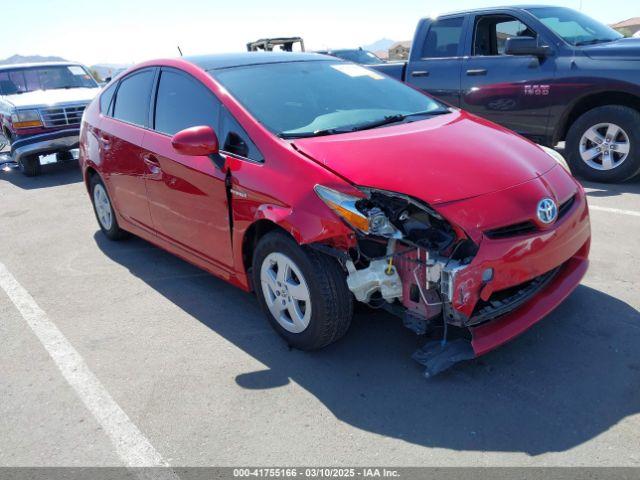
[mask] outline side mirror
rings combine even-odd
[[[505,54],[510,55],[530,56],[545,57],[551,55],[551,48],[548,46],[540,46],[537,39],[532,37],[513,37],[507,39],[505,45]]]
[[[219,151],[219,144],[217,136],[213,129],[209,126],[197,126],[182,130],[174,135],[171,140],[172,145],[175,151],[183,155],[198,156],[206,156],[217,155]]]
[[[107,76],[104,80],[105,85],[106,84],[109,83],[112,79],[112,77],[111,76]]]

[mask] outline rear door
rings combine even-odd
[[[225,175],[208,156],[187,156],[176,152],[171,145],[171,139],[174,134],[186,128],[205,125],[211,126],[218,134],[221,103],[209,89],[187,73],[171,68],[162,68],[158,82],[153,119],[153,130],[145,136],[143,157],[150,170],[146,178],[151,214],[158,235],[171,243],[220,267],[227,269],[233,265],[231,245],[228,207],[225,184]]]
[[[511,13],[494,13],[485,15],[477,14],[471,20],[471,37],[468,42],[470,49],[464,62],[462,74],[462,108],[500,124],[535,140],[545,136],[550,107],[550,90],[555,77],[556,65],[555,57],[551,56],[541,59],[535,56],[514,56],[505,54],[505,43],[508,38],[516,36],[527,36],[537,38],[539,43],[549,45],[548,41],[526,23],[527,19],[522,19]]]
[[[142,155],[142,145],[148,122],[148,115],[151,95],[156,69],[151,68],[134,72],[120,81],[108,115],[104,116],[100,123],[100,139],[103,165],[102,170],[116,209],[125,219],[148,230],[152,230],[153,226],[150,214],[145,183],[145,175],[148,171]]]
[[[460,74],[462,67],[463,41],[466,15],[439,18],[431,22],[425,31],[418,32],[407,67],[406,82],[456,107],[460,104]]]

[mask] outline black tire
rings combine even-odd
[[[122,240],[127,238],[131,235],[119,227],[116,215],[106,188],[104,184],[98,175],[94,174],[90,180],[90,190],[91,200],[98,224],[101,230],[108,239],[116,241]],[[105,226],[99,216],[95,200],[95,191],[98,186],[102,188],[107,198],[112,220],[110,225]]]
[[[317,350],[338,340],[348,331],[353,315],[353,299],[346,283],[346,274],[335,259],[304,246],[300,246],[284,232],[275,231],[267,234],[259,241],[254,253],[252,270],[255,292],[261,307],[273,327],[287,342],[292,347],[302,350]],[[281,326],[268,308],[261,282],[261,266],[271,253],[280,253],[292,260],[300,271],[309,288],[311,305],[311,314],[308,326],[300,333],[292,333]]]
[[[566,154],[571,170],[575,175],[591,181],[606,183],[615,183],[625,181],[640,173],[640,113],[632,108],[616,105],[593,108],[578,118],[569,129],[566,141]],[[588,130],[597,125],[605,123],[611,123],[619,126],[625,131],[629,139],[630,147],[627,158],[617,166],[609,170],[599,170],[590,166],[580,157],[580,143],[583,136]]]
[[[19,165],[20,170],[25,176],[30,177],[34,177],[40,175],[41,171],[41,167],[38,155],[31,155],[33,156],[24,157],[20,160]]]
[[[57,162],[65,162],[69,161],[74,160],[74,158],[71,152],[67,150],[67,151],[56,152],[56,158]]]

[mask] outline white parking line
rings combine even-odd
[[[155,467],[168,465],[161,456],[111,396],[90,369],[80,355],[38,305],[26,289],[20,285],[4,264],[0,263],[0,286],[6,293],[45,348],[67,381],[99,423],[110,439],[117,453],[127,467]]]
[[[619,209],[607,207],[596,206],[589,204],[589,209],[592,210],[606,212],[619,214],[631,216],[635,216],[640,217],[640,211],[626,210]]]

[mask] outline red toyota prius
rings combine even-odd
[[[481,355],[520,334],[553,310],[579,283],[587,269],[590,240],[589,216],[584,191],[566,170],[561,157],[505,129],[440,102],[393,79],[359,65],[316,54],[250,53],[152,61],[135,66],[110,83],[85,111],[81,132],[80,163],[101,231],[115,241],[133,233],[242,288],[254,291],[269,321],[291,346],[307,350],[322,348],[344,336],[352,318],[354,301],[385,309],[400,318],[408,328],[430,339],[414,355],[431,376],[459,361]]]

